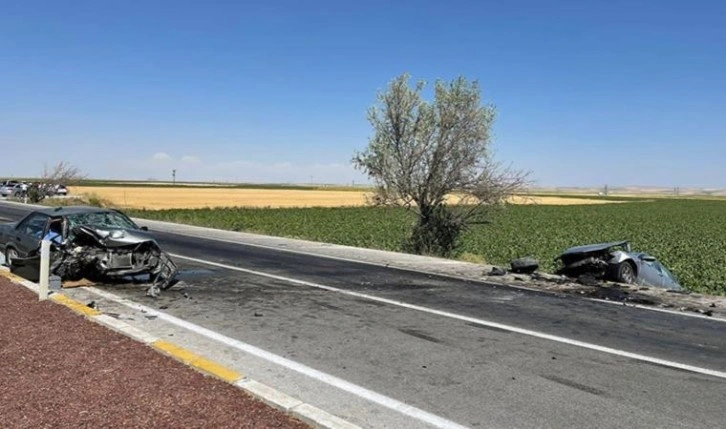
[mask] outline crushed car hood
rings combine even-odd
[[[559,257],[578,254],[582,254],[605,251],[612,248],[616,247],[623,246],[629,247],[629,241],[625,240],[621,241],[618,241],[585,245],[573,247],[568,249],[562,253],[561,253]]]
[[[98,239],[102,240],[105,245],[113,247],[116,246],[123,246],[141,243],[149,241],[155,241],[154,237],[144,231],[133,229],[101,228],[100,227],[84,225],[79,225],[73,228],[76,231],[81,231],[95,235]]]

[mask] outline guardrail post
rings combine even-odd
[[[49,279],[50,275],[49,271],[50,261],[50,240],[42,240],[41,244],[40,263],[39,293],[39,300],[44,300],[48,298],[49,292]]]

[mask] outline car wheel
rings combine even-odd
[[[615,277],[616,281],[623,283],[630,284],[635,284],[637,279],[634,266],[628,261],[624,261],[617,265],[615,273]]]
[[[16,250],[13,248],[7,248],[5,252],[5,263],[8,267],[12,266],[12,262],[13,260],[18,258],[18,254]]]

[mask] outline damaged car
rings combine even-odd
[[[50,240],[50,273],[58,276],[63,280],[79,280],[83,278],[95,281],[118,281],[126,277],[148,275],[149,285],[146,294],[155,298],[160,291],[172,286],[178,270],[176,265],[145,227],[140,227],[119,210],[86,206],[68,206],[36,210],[19,221],[0,225],[0,242],[7,265],[11,267],[33,267],[39,271],[40,248],[42,240]]]
[[[630,284],[655,287],[679,291],[683,290],[676,277],[653,256],[644,252],[632,251],[630,243],[628,240],[593,244],[574,247],[568,249],[557,257],[554,261],[560,261],[562,266],[557,273],[572,277],[578,277],[586,274],[601,279]]]

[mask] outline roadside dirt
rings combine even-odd
[[[0,277],[0,387],[0,426],[4,428],[129,428],[133,427],[204,428],[308,428],[311,427],[257,400],[231,385],[196,371],[140,343],[85,319],[68,309],[51,301],[39,302],[35,293]]]
[[[726,297],[705,295],[687,292],[674,292],[659,288],[652,288],[611,282],[595,281],[590,284],[562,276],[536,272],[530,275],[526,274],[515,274],[508,272],[504,275],[491,275],[489,270],[485,270],[483,277],[485,281],[508,284],[564,294],[575,295],[621,303],[625,305],[638,305],[687,313],[692,313],[715,318],[726,319]]]

